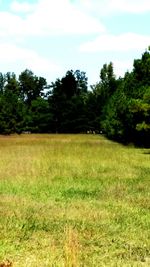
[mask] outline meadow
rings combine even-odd
[[[19,267],[48,267],[68,267],[131,266],[150,266],[150,150],[129,146],[125,146],[109,141],[102,136],[96,135],[28,135],[0,136],[0,266],[8,266]]]

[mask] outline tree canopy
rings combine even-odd
[[[57,79],[49,85],[44,77],[38,77],[30,70],[26,69],[18,77],[13,73],[0,74],[0,134],[20,133],[26,131],[37,133],[84,133],[93,131],[98,133],[103,132],[109,138],[127,144],[131,142],[143,146],[150,146],[150,50],[146,50],[142,55],[140,59],[135,59],[133,63],[133,68],[131,72],[126,72],[124,77],[116,78],[113,67],[113,63],[104,64],[100,72],[100,80],[88,90],[88,79],[84,71],[76,70],[70,70],[61,78]]]

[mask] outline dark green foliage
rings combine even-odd
[[[150,147],[150,50],[144,52],[140,59],[133,60],[133,71],[125,73],[124,78],[116,78],[114,72],[112,63],[104,64],[100,72],[100,81],[88,90],[88,80],[85,73],[79,70],[73,71],[74,70],[67,71],[65,76],[53,82],[48,86],[45,78],[35,76],[32,71],[26,70],[21,73],[18,80],[13,72],[4,74],[0,73],[0,134],[20,133],[26,131],[38,133],[80,133],[93,132],[98,133],[102,131],[108,138],[124,143],[133,143],[137,145]]]
[[[30,111],[30,115],[32,119],[30,122],[30,129],[32,132],[39,133],[46,133],[51,131],[50,125],[52,116],[50,112],[49,107],[48,100],[40,97],[38,97],[38,98],[32,101],[31,104]]]
[[[103,127],[102,123],[103,119],[104,116],[105,118],[105,114],[104,110],[114,92],[115,92],[120,82],[119,80],[117,81],[114,74],[113,68],[113,64],[111,63],[109,64],[104,64],[103,67],[100,72],[100,82],[98,83],[94,86],[92,86],[92,91],[89,95],[87,102],[88,103],[87,108],[88,114],[88,118],[90,129],[99,132]]]
[[[106,134],[108,137],[123,142],[127,143],[132,142],[138,145],[145,146],[150,146],[150,54],[147,50],[142,56],[142,58],[134,61],[134,67],[132,73],[126,73],[123,79],[119,83],[116,91],[115,91],[107,102],[104,108],[104,118],[102,124]]]
[[[19,97],[19,85],[17,80],[15,74],[13,74],[7,73],[5,77],[5,82],[1,88],[0,103],[0,132],[6,134],[17,132],[19,133],[21,130],[23,125],[24,115],[24,105],[20,98]]]
[[[27,105],[30,106],[32,101],[36,99],[38,97],[43,95],[44,88],[47,84],[45,79],[42,77],[38,77],[34,76],[34,75],[31,70],[26,70],[22,72],[19,77],[20,87],[20,96]]]
[[[81,72],[78,70],[74,72],[72,70],[67,72],[65,76],[61,80],[57,78],[56,82],[51,84],[52,91],[48,99],[50,107],[50,111],[53,117],[52,130],[55,132],[64,133],[68,133],[85,132],[87,127],[85,102],[87,91],[87,79],[84,72]]]
[[[29,131],[29,130],[33,131],[36,127],[36,120],[34,126],[34,117],[31,106],[33,101],[36,101],[38,97],[41,98],[41,102],[43,100],[46,106],[46,101],[42,97],[44,86],[46,85],[46,81],[43,77],[37,78],[39,77],[34,76],[32,72],[28,70],[24,70],[19,77],[19,82],[14,73],[7,73],[6,75],[0,74],[0,134],[20,133],[24,131]],[[40,117],[39,113],[36,111],[36,115]],[[38,129],[40,127],[38,124]]]

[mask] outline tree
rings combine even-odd
[[[100,81],[95,85],[91,87],[92,91],[88,94],[87,105],[87,114],[89,125],[89,129],[93,130],[98,131],[102,130],[102,123],[101,123],[104,119],[105,115],[104,113],[104,109],[109,100],[113,94],[117,89],[119,82],[120,81],[117,81],[115,77],[113,68],[113,64],[111,62],[107,65],[105,63],[100,71]]]
[[[107,137],[114,140],[124,143],[128,143],[128,142],[132,141],[133,134],[132,133],[132,126],[131,128],[132,123],[132,119],[131,115],[129,111],[129,99],[125,94],[123,89],[125,88],[121,87],[121,85],[118,89],[111,97],[108,101],[104,108],[103,112],[104,114],[102,122],[101,121],[102,128]]]
[[[133,69],[131,73],[127,72],[124,77],[118,84],[118,88],[106,102],[104,109],[104,118],[102,122],[103,127],[107,136],[110,138],[123,142],[132,142],[138,145],[146,146],[150,146],[150,139],[149,141],[150,133],[150,52],[146,51],[142,56],[141,59],[134,60]],[[102,75],[104,80],[105,76]]]
[[[0,95],[3,94],[5,84],[6,80],[5,74],[4,76],[1,72],[0,74]]]
[[[31,130],[32,132],[41,133],[46,133],[51,132],[52,116],[52,115],[50,112],[48,100],[40,97],[36,98],[38,99],[32,101],[29,113],[30,111],[30,120],[28,123],[28,130]]]
[[[85,93],[86,95],[88,88],[88,79],[85,72],[78,70],[77,69],[74,73],[74,76],[77,83],[76,92],[77,95],[81,95],[83,92],[83,94]]]
[[[34,75],[32,71],[26,69],[26,70],[21,73],[19,77],[20,87],[20,96],[27,105],[30,106],[32,101],[38,98],[39,97],[44,95],[44,90],[47,85],[46,79],[42,77],[38,77]]]
[[[74,72],[71,70],[72,71],[67,71],[66,75],[61,79],[57,79],[55,83],[52,83],[51,87],[52,89],[48,99],[50,107],[50,113],[52,113],[53,117],[53,128],[55,132],[74,132],[81,131],[84,115],[83,116],[84,104],[85,104],[84,99],[85,95],[87,92],[87,79],[84,72],[81,72],[78,70]]]
[[[14,73],[7,73],[5,76],[5,83],[1,92],[2,92],[0,99],[0,132],[3,133],[9,134],[10,133],[20,132],[23,126],[24,116],[24,106],[23,102],[19,98],[19,84]]]

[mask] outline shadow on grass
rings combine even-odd
[[[78,189],[70,188],[69,189],[62,192],[62,197],[64,197],[66,199],[76,198],[77,199],[83,199],[92,198],[96,199],[98,198],[100,193],[99,190],[92,190],[90,191]]]

